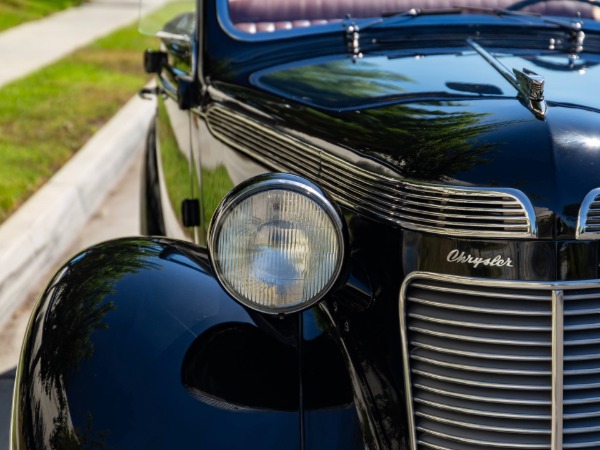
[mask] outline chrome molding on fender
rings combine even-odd
[[[537,236],[535,213],[530,201],[520,190],[506,188],[480,188],[457,186],[435,185],[382,175],[346,161],[305,142],[270,128],[237,112],[221,106],[213,106],[205,113],[209,129],[219,139],[240,151],[258,160],[273,170],[296,173],[320,184],[341,203],[359,213],[409,229],[453,236],[499,238],[533,238]]]
[[[596,424],[600,417],[600,398],[595,391],[600,385],[600,354],[596,344],[600,326],[600,280],[573,282],[531,282],[492,280],[420,272],[409,275],[402,285],[399,300],[399,313],[412,450],[468,448],[527,449],[600,448],[600,434]]]
[[[578,239],[600,239],[600,188],[596,188],[587,194],[580,208],[577,222],[576,237]]]

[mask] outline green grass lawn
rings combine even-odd
[[[0,31],[7,29],[28,21],[38,19],[52,13],[84,2],[84,0],[0,0]]]
[[[46,181],[105,123],[149,80],[142,67],[142,53],[144,49],[157,46],[157,39],[141,36],[137,31],[137,26],[132,25],[110,35],[62,60],[27,77],[0,88],[0,222],[4,221],[8,216]]]

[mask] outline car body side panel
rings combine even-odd
[[[199,229],[199,236],[198,243],[206,246],[206,233],[209,224],[220,202],[232,188],[253,176],[269,172],[269,169],[250,158],[236,151],[215,137],[208,129],[205,119],[197,114],[192,114],[192,150],[194,165],[195,180],[200,180],[201,225]]]
[[[194,187],[190,181],[192,161],[190,154],[190,113],[179,109],[175,102],[168,96],[158,99],[156,134],[156,150],[160,195],[166,235],[179,239],[194,241],[194,228],[186,227],[183,222],[181,206],[184,200],[194,197]]]

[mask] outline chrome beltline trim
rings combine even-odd
[[[563,409],[564,399],[564,342],[565,291],[573,289],[581,289],[600,288],[600,279],[596,279],[577,281],[557,281],[553,282],[531,281],[496,280],[440,274],[428,272],[411,272],[403,281],[399,295],[399,307],[400,335],[403,352],[402,356],[407,405],[407,411],[409,430],[409,445],[411,450],[418,450],[419,441],[416,427],[411,364],[409,350],[407,319],[407,291],[415,279],[421,279],[481,287],[495,287],[517,289],[539,289],[546,290],[551,294],[552,306],[552,391],[551,395],[552,401],[551,409],[552,413],[551,424],[551,450],[563,450],[563,444],[564,422],[565,418]],[[573,295],[572,299],[576,299],[582,295]],[[435,435],[435,431],[428,430],[426,431]],[[482,443],[475,441],[471,443]]]
[[[264,164],[272,170],[287,172],[292,171],[322,185],[335,199],[356,212],[411,230],[461,237],[514,238],[524,239],[537,237],[536,216],[532,204],[523,192],[509,188],[456,186],[438,185],[382,175],[351,163],[296,138],[274,130],[246,116],[221,105],[212,105],[206,113],[206,122],[211,132],[220,140]],[[473,216],[472,211],[494,214],[500,209],[508,216]],[[487,205],[472,209],[472,204]],[[495,207],[495,205],[506,205],[504,209]],[[463,205],[462,209],[453,205]],[[376,163],[368,159],[369,164]]]

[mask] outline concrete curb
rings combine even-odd
[[[143,148],[146,134],[155,111],[155,102],[136,98],[131,100],[62,168],[30,199],[0,227],[0,324],[10,317],[11,313],[24,301],[33,286],[39,285],[47,275],[48,269],[59,263],[78,235],[82,228],[132,162],[134,158]]]

